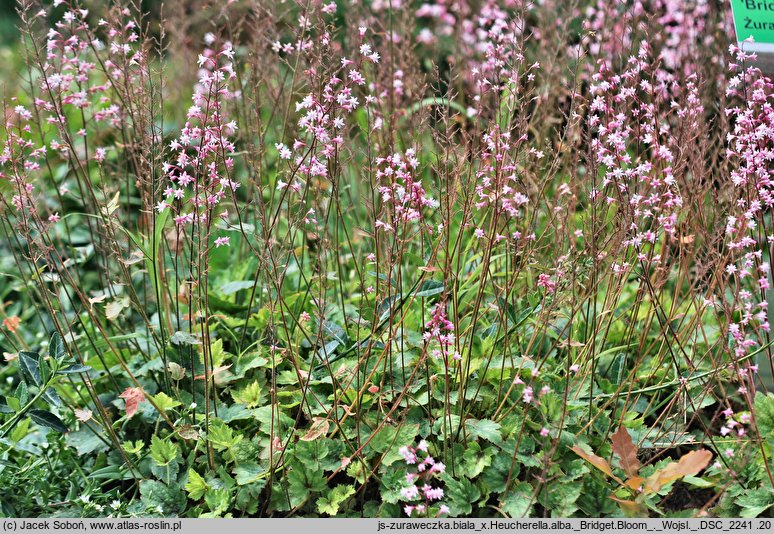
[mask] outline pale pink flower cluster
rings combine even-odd
[[[300,196],[306,184],[314,178],[328,179],[328,169],[329,161],[334,159],[344,143],[348,117],[362,105],[358,96],[359,88],[365,86],[365,78],[362,72],[365,63],[377,63],[380,56],[364,43],[360,47],[360,54],[355,61],[344,57],[340,58],[340,65],[336,72],[317,81],[324,82],[321,94],[310,93],[296,103],[295,111],[301,115],[297,122],[301,134],[290,147],[280,142],[276,146],[281,159],[291,161],[290,177],[288,181],[280,179],[277,183],[277,189],[289,191]],[[327,39],[322,39],[325,56],[330,55]],[[369,94],[365,98],[365,104],[372,104],[376,98]],[[317,77],[314,72],[310,72],[310,76]]]
[[[742,359],[766,336],[770,329],[767,313],[766,295],[769,290],[770,265],[763,257],[762,245],[757,238],[758,234],[773,233],[765,220],[765,215],[774,205],[774,181],[771,177],[774,154],[774,85],[769,78],[763,77],[758,68],[743,66],[755,58],[732,45],[730,50],[736,61],[728,65],[733,76],[728,82],[727,95],[741,99],[741,105],[729,107],[725,112],[733,119],[733,130],[727,137],[728,142],[727,155],[733,166],[731,180],[736,191],[736,213],[728,216],[725,230],[730,258],[723,272],[738,288],[734,301],[726,304],[731,308],[727,316],[739,318],[728,325],[728,331],[733,341],[735,358]],[[731,364],[741,384],[739,391],[742,395],[748,393],[747,382],[753,384],[752,375],[758,368],[748,364],[737,363]],[[769,246],[774,240],[774,236],[768,235]]]
[[[709,47],[715,42],[715,32],[712,24],[710,4],[709,0],[636,0],[630,3],[605,0],[598,0],[584,11],[585,24],[584,29],[590,32],[589,52],[596,57],[611,57],[624,55],[634,46],[635,32],[649,19],[660,31],[653,34],[653,44],[657,46],[665,68],[675,71],[680,70],[686,73],[696,72],[697,57],[703,47]],[[724,29],[731,30],[726,23]]]
[[[476,208],[481,209],[487,207],[506,219],[520,216],[530,201],[520,183],[520,178],[517,165],[511,161],[512,155],[518,151],[519,146],[527,140],[523,136],[514,142],[511,138],[510,132],[503,132],[497,127],[483,135],[484,149],[481,155],[480,167],[477,173],[477,183],[475,191],[477,196]]]
[[[446,302],[440,302],[435,305],[432,318],[425,325],[425,330],[423,337],[426,342],[436,341],[441,348],[431,350],[432,357],[437,358],[442,358],[448,364],[449,360],[459,361],[462,359],[460,353],[455,350],[455,326],[448,318],[446,312]]]
[[[639,263],[659,264],[661,259],[656,246],[660,239],[675,237],[678,217],[683,201],[675,174],[675,156],[681,149],[671,130],[677,126],[693,128],[704,110],[698,97],[695,80],[690,78],[682,85],[652,66],[658,62],[650,58],[648,45],[642,44],[637,57],[629,58],[628,67],[622,74],[616,74],[602,61],[590,88],[591,95],[589,125],[594,133],[592,148],[597,161],[605,172],[600,184],[589,192],[589,197],[593,202],[616,209],[620,215],[625,236],[622,245],[632,252]],[[614,273],[625,273],[630,266],[628,252],[618,255],[621,260],[613,265]]]
[[[423,210],[427,208],[434,208],[438,206],[438,202],[427,194],[418,176],[419,161],[415,149],[409,149],[403,154],[398,153],[385,157],[376,158],[378,168],[376,175],[379,185],[378,190],[381,196],[382,202],[387,211],[388,221],[377,220],[376,225],[391,233],[400,225],[404,225],[412,221],[424,221]]]
[[[403,500],[409,503],[404,506],[404,511],[408,516],[424,514],[430,516],[432,506],[436,516],[449,514],[449,508],[442,503],[437,509],[432,505],[444,497],[443,489],[433,484],[434,480],[445,472],[446,466],[441,462],[436,460],[428,451],[429,445],[424,439],[415,447],[409,446],[400,447],[399,452],[407,466],[411,466],[415,469],[406,473],[407,486],[402,489],[400,493]],[[418,500],[423,502],[413,503]]]
[[[231,138],[237,130],[236,122],[227,120],[223,103],[234,96],[227,86],[235,76],[232,64],[234,53],[231,43],[225,43],[217,52],[208,48],[199,57],[199,81],[195,88],[185,124],[178,137],[172,140],[169,145],[175,157],[164,163],[163,171],[168,180],[164,193],[166,198],[155,207],[159,213],[169,209],[173,211],[175,224],[180,227],[198,224],[208,228],[215,216],[228,217],[227,211],[220,209],[219,205],[224,198],[233,194],[240,185],[230,177],[235,163],[230,154],[234,152],[235,146]],[[228,245],[228,239],[220,237],[215,246]]]

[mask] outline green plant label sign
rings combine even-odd
[[[737,40],[745,51],[766,52],[774,52],[774,0],[731,0]],[[751,38],[753,42],[743,42]]]

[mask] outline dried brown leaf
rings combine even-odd
[[[305,435],[300,438],[300,440],[305,441],[312,441],[326,435],[330,427],[330,422],[327,418],[314,417],[313,422],[311,426]]]
[[[611,477],[615,478],[610,465],[605,459],[598,456],[592,453],[588,453],[586,452],[578,446],[573,446],[571,450],[606,474]]]
[[[711,452],[707,450],[700,450],[687,453],[677,462],[672,462],[662,469],[654,473],[646,479],[643,490],[646,493],[656,493],[665,485],[682,477],[695,475],[707,467],[713,456]]]
[[[634,477],[638,475],[641,464],[637,457],[638,447],[634,444],[630,435],[624,426],[620,425],[617,431],[611,437],[612,447],[613,451],[620,458],[621,466],[628,477]]]

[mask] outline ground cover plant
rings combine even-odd
[[[774,512],[774,389],[768,306],[771,291],[774,185],[774,84],[735,43],[728,4],[713,0],[538,1],[510,0],[441,0],[168,2],[18,1],[19,40],[6,48],[0,162],[0,343],[4,360],[0,370],[0,514],[7,516],[364,517],[771,517]]]

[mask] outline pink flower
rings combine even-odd
[[[548,294],[553,294],[556,289],[556,282],[547,274],[544,273],[539,275],[537,285],[545,289]]]
[[[419,496],[419,490],[416,485],[413,485],[408,487],[401,490],[401,495],[404,499],[409,500],[413,500]]]
[[[549,429],[545,427],[543,427],[540,432],[540,435],[543,437],[547,437],[549,434]]]
[[[230,238],[228,237],[220,237],[215,239],[215,247],[228,246],[229,246],[230,242]]]

